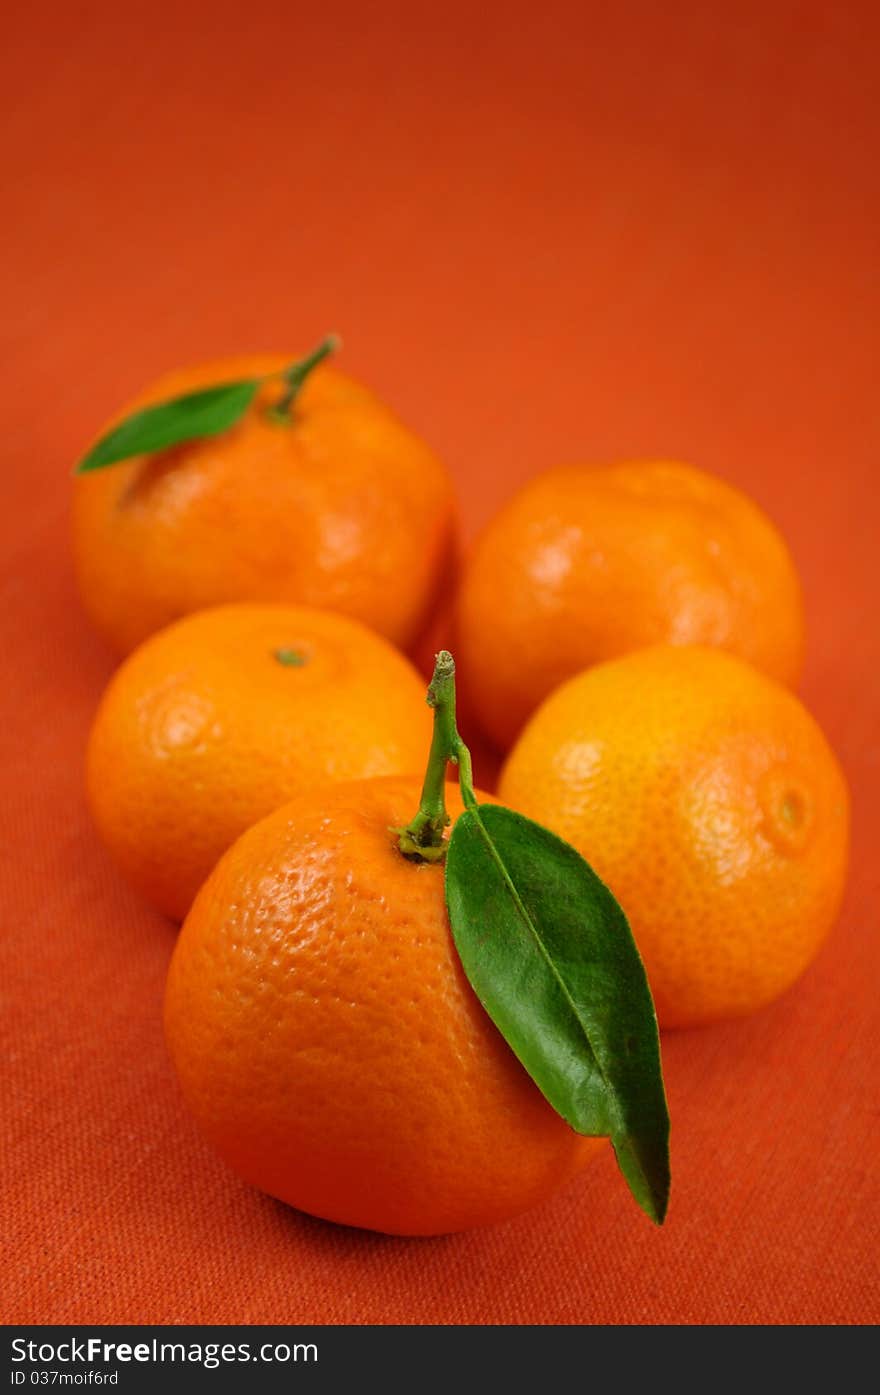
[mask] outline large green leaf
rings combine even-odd
[[[102,437],[76,467],[76,473],[84,473],[108,466],[130,457],[159,451],[198,437],[217,435],[233,426],[249,407],[263,378],[252,378],[227,383],[188,393],[134,413]]]
[[[542,826],[506,808],[486,804],[463,812],[453,827],[447,855],[446,896],[454,940],[467,977],[485,1009],[546,1098],[579,1134],[611,1137],[619,1165],[636,1200],[657,1224],[665,1217],[669,1188],[669,1122],[661,1070],[657,1023],[646,975],[624,912],[612,894],[574,848]]]

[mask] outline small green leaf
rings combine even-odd
[[[134,456],[156,452],[198,437],[217,435],[233,426],[249,407],[263,379],[254,378],[231,382],[189,393],[134,413],[102,437],[75,468],[77,474],[96,470]]]
[[[581,1135],[610,1136],[620,1167],[637,1202],[658,1225],[665,1217],[669,1190],[668,1115],[662,1077],[657,1022],[644,969],[623,909],[576,849],[540,825],[502,806],[482,805],[466,810],[454,824],[447,853],[446,897],[454,940],[468,979],[490,1017],[550,1103]]]

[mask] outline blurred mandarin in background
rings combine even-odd
[[[752,499],[726,482],[690,465],[660,461],[640,461],[598,467],[576,466],[547,470],[526,483],[487,524],[467,560],[458,598],[455,643],[468,704],[499,749],[507,750],[533,709],[561,682],[595,663],[655,643],[712,645],[734,652],[787,685],[797,681],[805,643],[800,583],[788,547],[776,528]]]
[[[287,413],[278,412],[290,359],[280,355],[249,355],[206,363],[166,374],[115,416],[110,429],[135,412],[215,385],[269,376],[240,420],[227,430],[76,475],[74,482],[73,549],[80,596],[89,617],[117,652],[126,653],[152,633],[188,613],[231,601],[298,603],[337,611],[365,623],[403,649],[411,649],[429,623],[455,549],[457,515],[451,479],[436,455],[368,389],[323,361],[307,373]]]

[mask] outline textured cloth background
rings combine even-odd
[[[2,1153],[0,1315],[8,1322],[863,1323],[878,1321],[878,661],[878,142],[876,5],[814,3],[534,5],[191,4],[156,9],[112,5],[14,7],[5,20],[2,555],[1,822]],[[244,349],[301,352],[332,327],[347,341],[341,366],[371,383],[447,460],[460,489],[468,538],[520,481],[551,463],[665,455],[693,461],[749,490],[787,533],[805,582],[810,647],[802,692],[841,756],[854,792],[854,860],[846,907],[818,962],[782,1002],[742,1023],[664,1037],[664,1058],[673,1124],[673,1195],[667,1227],[656,1231],[634,1206],[608,1152],[549,1204],[505,1226],[425,1242],[383,1238],[310,1220],[242,1185],[203,1145],[182,1106],[162,1044],[159,1006],[174,930],[127,889],[97,843],[82,801],[82,753],[92,711],[114,662],[79,613],[67,544],[71,465],[108,413],[167,367]]]

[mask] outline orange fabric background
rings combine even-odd
[[[2,521],[2,907],[3,1161],[0,1313],[7,1322],[864,1323],[878,1321],[878,870],[877,569],[880,321],[876,5],[814,3],[535,5],[178,4],[17,7],[4,20],[4,454]],[[608,1153],[541,1210],[493,1229],[429,1241],[390,1239],[320,1224],[244,1187],[203,1145],[182,1107],[160,1037],[160,997],[174,931],[124,886],[97,842],[83,806],[81,760],[89,719],[113,661],[81,617],[68,550],[69,467],[100,422],[142,384],[169,366],[243,349],[303,350],[332,327],[346,337],[342,366],[366,380],[445,456],[460,488],[468,537],[518,483],[549,463],[665,454],[693,461],[749,489],[787,533],[804,579],[811,640],[802,691],[842,758],[854,793],[854,864],[844,912],[818,962],[786,999],[744,1023],[665,1036],[664,1055],[673,1126],[673,1198],[666,1228],[655,1230],[631,1201]]]

